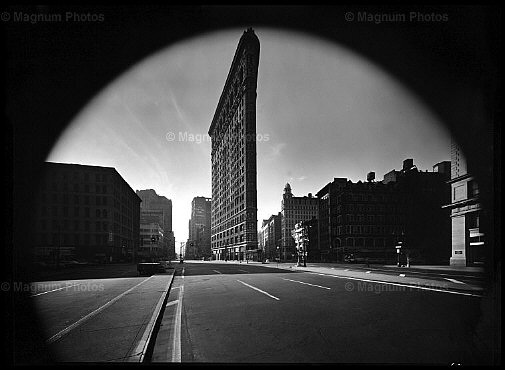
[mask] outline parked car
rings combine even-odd
[[[173,267],[171,265],[171,261],[160,261],[160,262],[165,270],[166,269]]]
[[[160,262],[153,262],[149,263],[138,263],[137,266],[137,270],[140,276],[141,275],[150,275],[161,272],[165,272],[165,268],[163,266]]]

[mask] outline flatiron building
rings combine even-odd
[[[259,59],[259,41],[253,30],[250,28],[243,33],[237,48],[208,133],[211,138],[212,188],[211,223],[211,245],[213,257],[220,260],[235,259],[256,259],[258,250],[257,233],[256,116],[257,78]]]

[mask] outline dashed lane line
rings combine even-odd
[[[82,283],[75,283],[77,284],[68,285],[55,289],[43,292],[31,295],[30,296],[30,297],[34,297],[42,295],[53,292],[58,291],[63,289],[67,289],[81,284]]]
[[[461,284],[467,285],[465,283],[451,278],[443,278],[454,283]]]
[[[173,342],[172,362],[181,362],[181,334],[182,312],[182,305],[184,289],[184,285],[181,285],[177,302],[178,302],[176,311],[175,324]]]
[[[415,289],[432,291],[445,293],[452,294],[469,296],[478,297],[482,297],[482,294],[477,294],[455,291],[450,291],[452,290],[434,288],[426,287],[418,285],[413,285],[402,283],[395,283],[376,280],[365,279],[361,278],[355,278],[346,276],[342,276],[327,274],[311,272],[306,272],[306,273],[342,279],[362,281],[366,282],[383,284],[388,285],[399,286],[411,288]]]
[[[298,281],[285,278],[281,278],[284,280],[285,280],[302,284],[316,287],[325,289],[330,290],[331,288],[309,283]]]
[[[239,282],[246,286],[247,286],[253,289],[270,297],[276,300],[280,300],[280,299],[258,288],[248,284],[240,280],[236,280]]]

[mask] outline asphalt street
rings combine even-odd
[[[187,262],[178,266],[156,341],[153,362],[242,363],[384,363],[439,364],[445,365],[487,363],[492,357],[492,339],[487,331],[491,324],[483,312],[482,290],[466,284],[466,289],[451,289],[462,286],[461,282],[442,281],[434,278],[404,276],[348,269],[320,271],[279,269],[274,264],[216,263],[212,262],[196,263]]]

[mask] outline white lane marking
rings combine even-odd
[[[176,311],[175,324],[173,342],[172,362],[181,362],[181,334],[182,312],[182,304],[184,289],[183,284],[180,288],[177,308]]]
[[[344,271],[349,271],[349,269],[345,269]]]
[[[403,274],[399,274],[400,277],[405,277],[407,275]]]
[[[83,323],[103,310],[108,307],[127,294],[133,290],[153,277],[153,275],[131,288],[117,296],[100,307],[88,314],[72,324],[46,340],[46,343],[49,344],[54,342],[70,332],[72,330],[79,326]]]
[[[220,274],[222,273],[216,270],[212,270],[215,272],[219,274]]]
[[[372,272],[370,271],[366,271],[367,272],[364,272],[368,274]]]
[[[246,283],[239,280],[236,280],[239,282],[251,288],[268,296],[274,299],[279,300],[281,300],[280,299],[260,289]]]
[[[333,267],[331,267],[331,269],[336,269]]]
[[[330,290],[331,288],[318,285],[308,283],[294,280],[283,278],[281,279],[285,280],[290,281],[306,285],[317,287]]]
[[[467,285],[465,283],[454,279],[449,278],[445,278],[445,279],[454,283],[463,284]]]
[[[69,285],[55,289],[48,291],[43,292],[31,295],[30,296],[30,297],[34,297],[45,294],[57,291],[64,289],[67,289],[73,287],[77,285],[79,285],[82,283],[75,283],[77,284]]]
[[[342,279],[354,280],[389,285],[406,287],[423,290],[433,291],[452,294],[479,297],[483,297],[482,295],[469,293],[452,291],[441,289],[425,287],[417,285],[412,285],[401,283],[394,283],[382,281],[366,279],[343,276],[332,275],[319,273],[310,272],[306,272],[306,273],[319,275],[322,276],[332,277]]]
[[[180,301],[178,300],[173,300],[175,301],[168,302],[166,305],[166,307],[168,307],[176,304]]]
[[[242,271],[243,272],[248,273],[248,271],[242,269],[238,269],[238,271]]]

